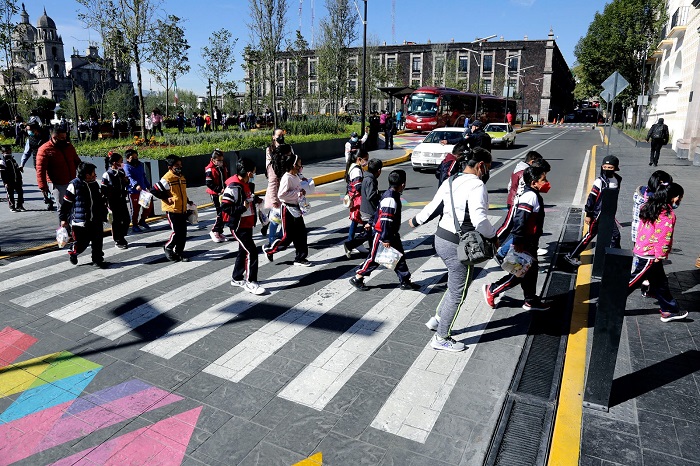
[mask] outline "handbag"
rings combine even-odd
[[[457,256],[459,261],[466,265],[471,265],[481,263],[494,257],[495,251],[495,245],[493,241],[484,237],[474,229],[466,232],[462,232],[456,218],[452,188],[453,175],[449,179],[450,196],[452,209],[452,213],[456,231],[459,238],[459,242],[457,248]]]

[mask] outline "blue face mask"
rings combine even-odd
[[[255,175],[253,175],[249,178],[249,182],[252,183],[253,183],[255,179]]]
[[[30,130],[28,131],[27,132],[29,136],[33,136],[34,134],[34,132]]]
[[[680,205],[680,203],[672,203],[672,207],[673,209],[677,209]]]

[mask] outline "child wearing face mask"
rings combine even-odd
[[[81,162],[77,169],[77,177],[68,184],[60,210],[59,217],[61,227],[67,228],[70,222],[73,239],[73,244],[68,252],[70,264],[78,265],[78,256],[91,244],[93,265],[104,269],[107,265],[104,260],[103,247],[103,223],[106,219],[107,212],[99,184],[97,183],[96,166],[90,163]]]
[[[606,189],[620,189],[621,177],[615,172],[619,171],[619,159],[615,156],[609,155],[604,158],[602,163],[600,176],[594,181],[585,206],[585,217],[584,221],[588,229],[579,243],[572,252],[564,256],[565,260],[574,267],[578,267],[581,263],[578,258],[583,251],[597,235],[599,223],[599,218],[602,208],[602,192]],[[615,220],[610,247],[619,249],[621,238],[619,229]]]
[[[526,310],[548,310],[549,306],[538,297],[536,289],[538,272],[537,251],[539,240],[542,235],[545,216],[544,203],[541,194],[548,192],[551,186],[547,178],[547,171],[542,167],[531,167],[525,169],[522,175],[522,179],[525,185],[522,192],[517,199],[517,203],[513,217],[511,234],[514,251],[528,253],[533,259],[530,269],[521,277],[509,274],[492,284],[484,284],[482,291],[487,305],[492,308],[496,308],[495,299],[499,294],[520,284],[523,290],[525,301],[522,307]]]
[[[226,238],[223,234],[224,223],[221,212],[221,205],[219,197],[223,192],[225,187],[225,182],[229,177],[228,167],[225,165],[223,152],[219,149],[215,149],[211,155],[211,159],[205,170],[205,176],[206,192],[210,195],[217,214],[215,222],[211,229],[210,236],[213,242],[218,243],[225,242]]]
[[[165,212],[172,231],[172,234],[164,246],[165,257],[171,261],[189,262],[189,258],[183,256],[187,235],[188,199],[186,189],[186,180],[182,173],[182,161],[179,156],[172,154],[165,158],[168,170],[158,183],[154,184],[152,192],[154,196],[161,200],[162,204],[161,208]]]
[[[368,163],[369,153],[362,148],[357,154],[354,160],[347,164],[346,171],[345,180],[347,184],[346,191],[351,200],[349,216],[351,222],[350,225],[347,241],[353,241],[358,226],[362,226],[364,223],[361,218],[360,213],[361,201],[362,203],[361,190],[364,174],[364,170]]]
[[[663,260],[667,259],[672,247],[676,218],[674,210],[680,206],[684,193],[683,188],[676,183],[661,184],[641,208],[639,213],[640,223],[633,252],[635,257],[628,289],[628,294],[641,286],[644,281],[648,280],[649,284],[648,294],[658,300],[660,307],[660,321],[665,322],[683,319],[688,315],[688,311],[683,311],[670,293],[668,279],[663,268]]]
[[[145,165],[138,160],[138,152],[134,149],[129,149],[125,151],[126,163],[122,166],[129,182],[128,190],[131,209],[131,221],[133,233],[140,233],[144,229],[150,229],[149,225],[146,223],[146,219],[153,215],[153,202],[149,203],[148,208],[143,208],[139,203],[139,198],[141,190],[149,191],[150,185],[146,177],[145,170]]]
[[[129,227],[130,217],[127,205],[127,189],[129,182],[123,169],[123,157],[118,153],[111,151],[105,159],[107,171],[103,174],[101,191],[106,200],[108,208],[112,213],[112,236],[117,248],[123,249],[127,249],[128,244],[125,238]]]
[[[265,213],[270,216],[273,211],[279,215],[280,202],[277,196],[279,187],[280,177],[275,173],[273,159],[278,159],[284,154],[292,152],[291,146],[285,144],[284,130],[277,129],[273,132],[271,144],[266,149],[265,175],[268,181],[264,202]],[[272,243],[274,239],[281,236],[281,231],[278,232],[278,224],[273,221],[268,224],[261,227],[261,234],[264,236],[268,235],[268,244]]]

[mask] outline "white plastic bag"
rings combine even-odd
[[[270,217],[261,210],[259,210],[258,213],[258,218],[262,226],[268,225],[270,222]]]
[[[282,222],[280,209],[274,208],[273,207],[270,211],[269,220],[274,223],[280,225]]]
[[[199,221],[198,220],[198,212],[196,204],[192,203],[193,202],[188,202],[187,207],[188,216],[187,218],[187,222],[192,225],[198,225]]]
[[[141,206],[145,209],[149,208],[150,205],[152,201],[153,195],[149,192],[143,189],[139,192],[139,198],[138,202],[140,206]]]
[[[107,217],[107,221],[111,226],[113,223],[114,217],[113,213],[111,209],[108,209]]]
[[[310,210],[311,206],[305,195],[300,195],[299,198],[299,207],[301,211],[302,215],[307,215]]]
[[[56,231],[56,239],[59,248],[64,248],[69,241],[69,235],[67,229],[64,227],[59,227]]]
[[[385,247],[380,241],[375,258],[375,262],[379,264],[384,266],[389,269],[395,269],[398,262],[401,258],[403,254],[397,250],[392,247]]]
[[[313,194],[315,191],[315,184],[313,179],[308,179],[305,181],[301,181],[301,188],[305,191],[307,195]]]
[[[346,194],[342,199],[342,203],[345,208],[350,208],[350,207],[352,204],[352,200],[349,194]]]
[[[523,277],[528,271],[532,265],[533,261],[533,257],[529,254],[525,252],[516,252],[512,244],[509,250],[505,257],[501,266],[507,272],[519,278]]]

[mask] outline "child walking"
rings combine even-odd
[[[673,178],[666,172],[662,170],[656,170],[650,177],[646,186],[639,186],[633,196],[633,213],[631,227],[631,237],[633,245],[636,241],[637,233],[640,221],[640,216],[639,218],[641,208],[648,199],[651,196],[663,186],[667,186],[673,182]]]
[[[289,153],[275,161],[277,165],[275,171],[279,174],[284,171],[280,178],[278,197],[281,202],[281,214],[283,234],[282,238],[276,239],[268,246],[263,246],[263,250],[266,254],[268,260],[273,262],[274,254],[293,243],[296,251],[294,263],[296,265],[308,267],[312,265],[307,259],[308,254],[307,231],[299,203],[300,196],[305,195],[305,190],[301,188],[301,179],[299,175],[303,167],[301,159],[295,153]]]
[[[628,294],[641,286],[643,281],[648,280],[649,286],[648,293],[658,300],[660,307],[660,321],[665,322],[682,319],[688,316],[688,311],[681,310],[677,302],[670,293],[668,279],[663,268],[663,260],[667,259],[672,247],[676,218],[674,211],[680,205],[684,192],[683,188],[675,183],[661,186],[640,209],[640,223],[633,252],[635,257],[628,289]]]
[[[2,157],[0,157],[0,175],[7,192],[9,208],[13,212],[21,212],[26,210],[23,205],[24,201],[23,189],[22,170],[12,155],[12,147],[9,145],[2,145]],[[18,198],[15,201],[15,192]]]
[[[172,231],[170,237],[164,246],[165,255],[168,260],[173,261],[189,262],[189,258],[183,256],[187,235],[187,209],[188,201],[185,178],[182,174],[182,161],[179,156],[171,154],[165,159],[168,169],[164,176],[153,187],[153,195],[162,201],[161,209],[165,212]]]
[[[361,194],[361,190],[364,173],[364,168],[368,163],[368,152],[363,148],[361,148],[354,159],[347,164],[346,171],[345,180],[347,184],[346,189],[346,193],[350,198],[351,202],[349,210],[350,225],[347,242],[354,239],[357,228],[363,224],[360,213],[361,203],[362,199]]]
[[[73,244],[68,252],[70,264],[78,265],[78,255],[84,251],[90,244],[93,265],[104,269],[108,264],[104,261],[103,246],[103,223],[106,219],[107,213],[104,200],[101,193],[100,186],[97,182],[96,165],[89,163],[81,162],[77,169],[77,177],[68,184],[59,213],[60,227],[67,228],[70,222],[73,239]]]
[[[112,213],[112,236],[117,248],[124,249],[128,249],[128,244],[125,238],[129,227],[130,217],[127,205],[127,189],[129,182],[123,169],[123,157],[118,153],[111,151],[105,160],[107,170],[103,175],[101,188],[103,195],[107,202],[107,206]]]
[[[602,192],[606,189],[620,189],[621,177],[615,172],[619,171],[619,159],[615,156],[609,155],[604,158],[601,167],[600,176],[594,181],[585,206],[585,225],[589,228],[579,243],[572,252],[564,256],[564,259],[573,266],[578,267],[581,263],[578,258],[583,251],[597,235],[599,219],[602,207]],[[610,247],[619,249],[621,236],[615,220]]]
[[[361,201],[359,213],[363,229],[351,239],[344,243],[344,250],[347,258],[351,259],[352,250],[366,241],[371,249],[371,241],[373,236],[372,229],[371,220],[379,205],[380,195],[378,188],[378,177],[380,176],[383,165],[382,161],[378,159],[370,159],[367,164],[367,171],[363,174],[361,189]]]
[[[421,287],[411,282],[411,275],[406,261],[403,246],[399,234],[401,223],[401,194],[406,186],[406,172],[402,170],[393,170],[388,177],[390,188],[386,190],[380,200],[378,209],[375,213],[372,222],[374,229],[374,235],[368,256],[350,280],[351,285],[361,291],[366,291],[370,288],[364,284],[364,277],[369,276],[378,266],[375,260],[380,242],[385,247],[392,247],[403,254],[394,269],[399,279],[401,290],[415,290]]]
[[[257,216],[256,205],[263,201],[253,194],[249,181],[254,177],[256,170],[254,162],[248,158],[243,158],[238,161],[236,174],[226,180],[226,186],[222,198],[222,209],[226,223],[231,229],[233,236],[239,244],[239,248],[232,274],[231,285],[240,287],[249,292],[256,295],[264,294],[266,290],[258,284],[258,254],[257,247],[253,239],[253,230]]]
[[[213,242],[218,243],[224,242],[228,239],[223,235],[224,222],[222,218],[221,205],[219,197],[223,192],[225,187],[225,182],[229,177],[228,167],[225,166],[223,152],[219,149],[215,149],[211,155],[211,159],[205,169],[205,176],[206,192],[210,195],[217,214],[215,222],[210,232],[210,236]]]
[[[150,226],[146,223],[146,219],[153,215],[153,204],[151,201],[148,207],[143,209],[139,203],[140,192],[144,190],[149,193],[150,184],[147,179],[145,172],[145,165],[139,161],[138,152],[134,149],[126,149],[125,154],[127,163],[123,167],[129,182],[128,190],[131,209],[131,221],[133,233],[140,233],[144,229],[149,230]]]
[[[549,306],[538,297],[536,289],[538,273],[537,251],[539,240],[542,235],[545,216],[544,203],[541,194],[548,192],[551,186],[547,178],[547,173],[543,167],[529,167],[524,170],[522,176],[525,186],[522,194],[518,197],[513,218],[513,225],[511,234],[513,247],[517,252],[526,252],[531,256],[533,261],[531,266],[524,276],[520,277],[510,274],[503,277],[494,283],[484,285],[482,291],[487,305],[492,308],[496,308],[495,299],[499,294],[520,284],[523,290],[525,301],[522,307],[526,310],[548,310]]]

